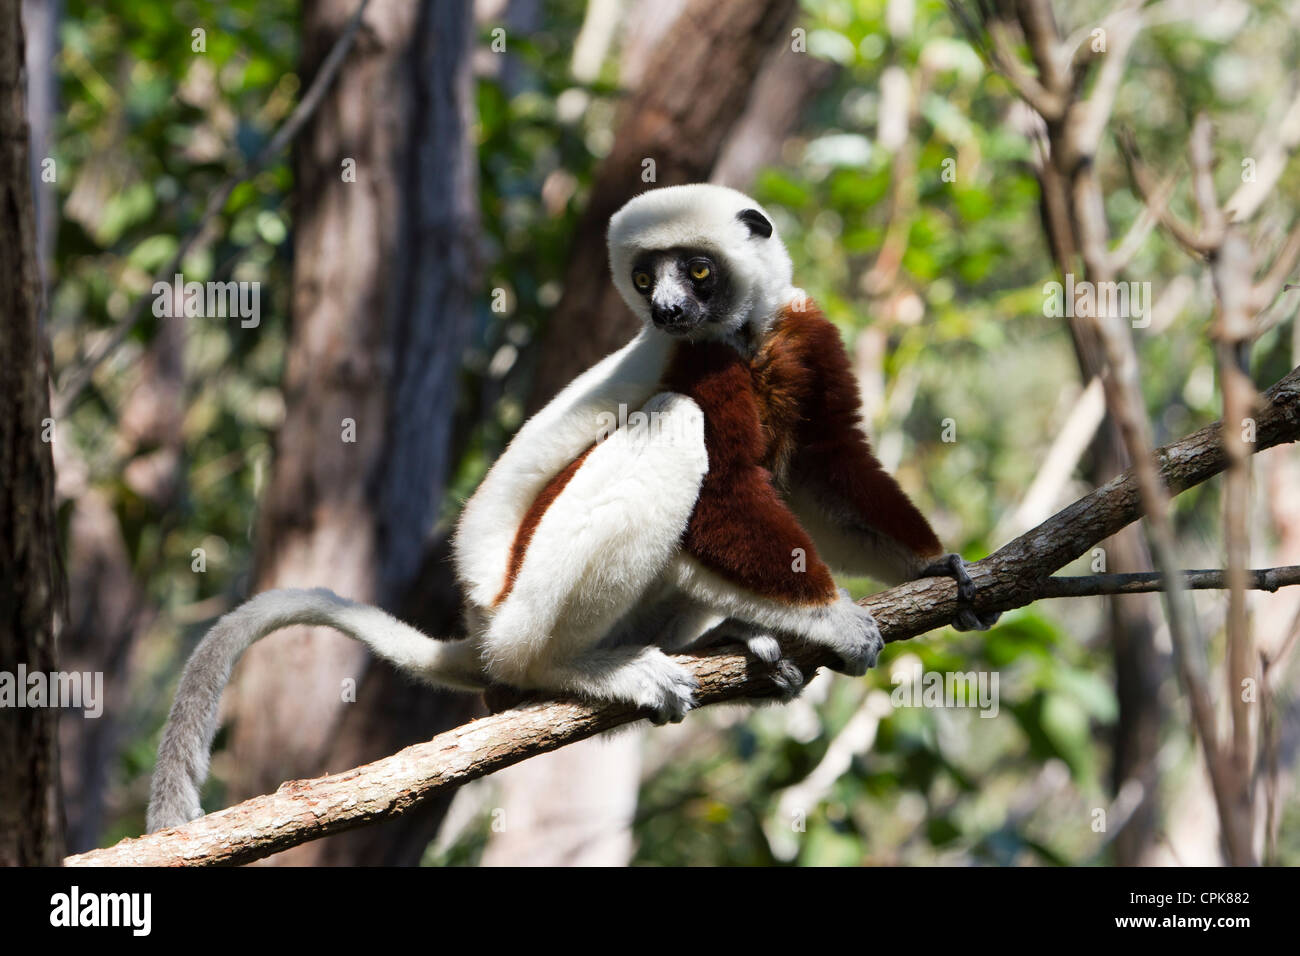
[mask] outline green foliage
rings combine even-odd
[[[976,559],[1006,540],[998,524],[1015,510],[1078,395],[1078,369],[1064,320],[1045,316],[1043,285],[1056,278],[1042,229],[1031,147],[1013,119],[1010,87],[987,71],[940,0],[918,0],[912,30],[891,36],[884,0],[805,0],[809,52],[840,65],[834,83],[807,106],[799,139],[749,190],[773,211],[795,261],[795,277],[839,328],[863,368],[868,426],[880,454],[950,547]],[[886,649],[880,668],[861,680],[822,680],[791,706],[700,712],[675,732],[650,735],[647,778],[634,825],[638,864],[1105,863],[1108,835],[1092,831],[1092,810],[1110,807],[1110,740],[1118,719],[1108,648],[1097,646],[1101,602],[1075,599],[1022,608],[985,635],[943,631]],[[195,222],[216,184],[264,145],[297,99],[298,5],[290,0],[192,0],[105,5],[69,0],[61,29],[55,197],[61,208],[49,317],[57,370],[68,369],[95,335],[120,320]],[[289,307],[292,170],[284,156],[230,196],[207,243],[182,264],[187,279],[257,279],[263,286],[262,325],[252,335],[226,319],[185,322],[184,491],[163,515],[131,489],[115,429],[141,355],[161,330],[149,315],[62,431],[120,521],[133,569],[166,622],[207,623],[207,600],[236,592],[250,561],[250,533],[283,404],[279,383]],[[479,78],[477,104],[483,280],[457,421],[462,454],[442,512],[448,522],[520,421],[540,335],[561,291],[571,238],[620,101],[616,57],[590,85],[574,81],[569,62],[586,4],[563,0],[536,31],[511,36],[509,67]],[[1160,174],[1179,170],[1192,116],[1204,109],[1216,119],[1220,155],[1248,158],[1296,51],[1296,32],[1269,27],[1283,7],[1269,0],[1236,26],[1188,22],[1152,27],[1134,49],[1115,112]],[[1177,437],[1219,414],[1204,285],[1146,330],[1133,330],[1142,358],[1142,386],[1158,441]],[[139,831],[145,777],[164,710],[185,643],[163,625],[141,651],[119,776],[128,791],[106,840]],[[891,700],[912,673],[998,675],[997,717],[970,706],[906,707]],[[1209,484],[1179,498],[1174,509],[1189,566],[1218,565],[1218,490]],[[926,81],[911,121],[910,157],[881,146],[882,77],[895,70]],[[1152,283],[1156,299],[1202,270],[1157,232],[1142,246],[1125,277]],[[1142,209],[1109,142],[1097,159],[1115,244]],[[1295,365],[1294,325],[1281,321],[1250,356],[1256,381],[1271,382]],[[493,821],[487,813],[425,862],[465,864],[478,861]],[[1300,199],[1300,160],[1292,159],[1275,199],[1292,217]],[[1092,24],[1109,3],[1059,6],[1065,31]],[[1299,859],[1293,802],[1284,809],[1280,862]],[[868,281],[887,243],[898,243],[898,265],[879,286]],[[1241,166],[1229,158],[1215,171],[1221,196],[1240,183]],[[193,547],[208,551],[208,574],[188,573]],[[1180,186],[1172,208],[1190,219],[1191,195]],[[206,53],[192,52],[193,29],[206,30]],[[1164,736],[1186,742],[1181,719]],[[1061,492],[1065,501],[1084,489],[1076,480]],[[859,596],[877,584],[848,581]]]

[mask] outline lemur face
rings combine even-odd
[[[710,324],[718,324],[732,312],[732,286],[726,265],[719,258],[702,249],[682,247],[664,250],[644,252],[634,260],[631,273],[632,286],[648,304],[650,319],[656,327],[672,335],[686,335]]]
[[[611,218],[608,237],[609,261],[614,285],[635,315],[656,332],[693,340],[718,339],[742,346],[763,332],[798,291],[792,288],[792,264],[771,219],[753,199],[728,188],[707,183],[652,189],[633,198]]]

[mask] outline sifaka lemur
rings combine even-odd
[[[160,748],[147,820],[150,832],[201,816],[198,788],[206,775],[220,697],[235,660],[248,645],[279,628],[295,624],[330,625],[367,644],[375,653],[428,683],[474,691],[493,683],[598,701],[624,701],[645,708],[656,722],[680,720],[694,703],[695,680],[668,652],[723,640],[739,641],[769,667],[783,696],[797,694],[804,678],[782,652],[783,641],[811,641],[834,650],[843,672],[860,675],[874,664],[883,642],[871,614],[835,586],[831,568],[893,584],[924,575],[952,575],[964,602],[955,626],[985,629],[997,619],[969,607],[973,589],[961,558],[944,552],[929,524],[875,458],[861,429],[858,387],[838,332],[792,284],[792,262],[766,211],[741,193],[711,184],[652,189],[631,200],[612,217],[607,235],[614,285],[644,326],[631,342],[577,378],[520,429],[462,510],[454,541],[455,570],[466,600],[468,638],[436,641],[376,608],[348,601],[327,590],[269,590],[222,617],[202,641],[185,668]]]

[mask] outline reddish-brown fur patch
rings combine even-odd
[[[825,603],[837,597],[830,571],[817,555],[812,541],[777,493],[770,471],[761,466],[771,443],[760,425],[760,411],[748,361],[722,342],[679,345],[671,359],[663,381],[663,388],[692,397],[704,413],[708,469],[682,543],[685,550],[707,567],[750,591],[799,603]],[[804,571],[793,570],[797,549],[802,549],[806,564]]]
[[[778,484],[783,483],[797,448],[800,427],[812,395],[814,373],[808,364],[797,324],[779,321],[762,343],[751,365],[754,390],[766,445],[761,463],[775,474]]]
[[[545,485],[524,515],[512,543],[505,582],[501,591],[494,600],[494,607],[504,601],[512,589],[522,565],[530,541],[544,515],[576,473],[596,445],[592,444]]]
[[[761,403],[773,411],[774,433],[770,442],[783,464],[788,459],[789,478],[811,488],[823,500],[844,508],[868,528],[898,542],[922,558],[942,554],[942,546],[925,518],[876,459],[861,428],[859,388],[837,328],[811,306],[800,313],[786,307],[755,360],[755,380]],[[799,408],[795,416],[786,410],[792,404]]]

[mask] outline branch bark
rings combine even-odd
[[[1102,574],[1075,577],[1053,576],[1045,579],[1039,594],[1039,599],[1157,592],[1163,589],[1163,575],[1158,572]],[[1244,589],[1275,592],[1281,587],[1300,584],[1300,566],[1296,565],[1244,571]],[[1182,572],[1183,587],[1188,590],[1225,590],[1230,588],[1231,570],[1191,570]]]
[[[178,827],[65,859],[66,865],[216,865],[245,863],[312,839],[403,814],[430,797],[523,760],[631,722],[645,715],[631,706],[547,701],[531,703],[469,723],[368,765],[318,779],[285,783],[277,790]],[[1057,588],[1050,575],[1143,514],[1138,480],[1131,469],[970,567],[981,609],[1011,610],[1051,594]],[[946,578],[924,578],[889,589],[865,599],[888,643],[904,640],[948,624],[957,609],[956,583]],[[773,688],[764,665],[724,650],[680,659],[700,680],[700,705],[771,695]],[[1154,458],[1161,479],[1172,495],[1209,479],[1229,465],[1217,422],[1156,451]],[[1299,367],[1265,393],[1254,452],[1300,439],[1300,371]],[[830,662],[830,652],[815,645],[792,648],[792,656],[807,675]],[[1292,580],[1295,569],[1273,569],[1276,584]]]
[[[1042,220],[1053,256],[1062,277],[1082,270],[1088,282],[1111,283],[1126,258],[1131,258],[1147,227],[1142,218],[1112,253],[1103,193],[1093,160],[1114,103],[1125,60],[1137,28],[1129,4],[1108,16],[1104,30],[1113,40],[1103,60],[1068,53],[1078,44],[1062,42],[1048,0],[1019,0],[1014,13],[1039,72],[1058,101],[1056,114],[1040,112],[1039,122],[1027,122],[1036,149],[1034,167],[1040,185]],[[1163,714],[1159,688],[1161,664],[1155,650],[1152,603],[1132,595],[1109,601],[1106,615],[1114,664],[1119,717],[1113,741],[1112,781],[1117,796],[1131,780],[1141,784],[1143,797],[1116,839],[1116,860],[1122,864],[1142,864],[1155,843],[1159,797],[1158,754]],[[1095,485],[1103,485],[1131,463],[1145,463],[1151,447],[1133,426],[1146,422],[1142,407],[1133,403],[1132,381],[1120,381],[1120,373],[1132,372],[1131,364],[1115,364],[1112,355],[1132,346],[1124,331],[1077,311],[1068,325],[1083,381],[1100,381],[1109,411],[1096,438],[1087,477]],[[1121,571],[1146,571],[1152,562],[1139,526],[1130,526],[1105,545],[1110,565]],[[1083,98],[1084,79],[1093,71],[1098,74],[1091,96]]]

